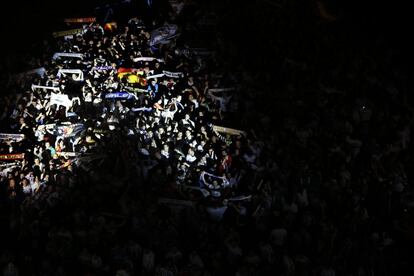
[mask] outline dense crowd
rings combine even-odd
[[[0,264],[5,275],[175,275],[399,275],[409,268],[409,246],[413,243],[412,210],[414,202],[411,185],[412,150],[411,127],[413,115],[409,87],[409,74],[393,63],[394,52],[381,52],[382,42],[377,40],[377,52],[355,54],[329,33],[329,29],[315,31],[312,26],[297,37],[293,20],[280,14],[265,24],[292,27],[291,34],[281,31],[260,36],[278,51],[258,55],[241,52],[246,59],[237,63],[230,61],[241,44],[229,42],[218,32],[204,48],[189,45],[199,33],[215,31],[207,8],[191,2],[174,1],[169,13],[150,21],[135,17],[116,25],[94,23],[83,26],[80,33],[56,39],[56,43],[44,42],[42,57],[29,61],[29,68],[40,68],[1,82],[11,91],[2,97],[0,110],[1,222],[7,233],[1,240]],[[299,39],[322,32],[316,46],[301,44]],[[265,71],[262,64],[272,65],[273,69]],[[380,62],[375,58],[384,55],[386,59]],[[339,50],[326,53],[334,45]],[[256,45],[259,49],[270,49],[263,45]],[[261,10],[263,16],[273,12]],[[339,59],[333,65],[329,59]]]

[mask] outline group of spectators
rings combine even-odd
[[[253,18],[265,17],[271,19],[266,24],[292,29],[256,35],[269,45],[255,45],[264,54],[245,52],[236,37],[231,41],[212,26],[208,5],[198,6],[191,1],[175,1],[172,5],[166,25],[162,19],[143,21],[137,16],[115,26],[95,23],[84,26],[81,33],[43,44],[44,52],[40,58],[31,61],[29,67],[42,69],[18,75],[3,84],[11,91],[1,97],[1,127],[0,154],[14,160],[1,160],[1,227],[7,231],[1,240],[0,264],[5,275],[366,275],[401,275],[410,268],[408,256],[413,240],[411,174],[413,170],[411,128],[413,116],[409,91],[409,77],[402,67],[394,65],[395,51],[382,52],[383,42],[377,39],[376,52],[370,53],[362,47],[357,55],[349,44],[341,46],[341,40],[330,33],[330,29],[315,30],[308,26],[297,35],[294,21],[286,15],[271,16],[274,10],[263,1],[258,12],[243,5]],[[189,45],[199,33],[209,34],[206,49]],[[301,43],[312,35],[317,42]],[[234,63],[237,52],[245,59]],[[245,26],[245,37],[254,24]],[[163,43],[154,43],[159,34]],[[330,61],[333,57],[339,60],[334,65]],[[272,66],[269,70],[262,68],[263,64]],[[333,44],[338,50],[329,52]]]

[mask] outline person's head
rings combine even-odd
[[[168,144],[164,144],[163,146],[163,150],[167,152],[169,151],[169,147]]]
[[[236,148],[239,149],[241,148],[242,144],[240,140],[237,140],[236,143]]]
[[[154,155],[155,155],[156,160],[157,159],[161,159],[161,156],[160,151],[157,150]]]
[[[24,187],[28,186],[29,182],[27,178],[23,178],[25,179],[22,179],[22,186]]]
[[[188,150],[188,154],[193,157],[195,154],[195,153],[193,149],[194,148],[189,148]]]
[[[58,142],[59,146],[62,147],[63,147],[64,143],[63,139],[59,139]]]
[[[10,178],[9,181],[9,188],[14,188],[15,186],[15,179],[14,178]]]
[[[185,120],[189,120],[190,118],[190,116],[187,112],[185,115]]]
[[[185,136],[188,138],[191,137],[191,133],[190,130],[186,130],[185,132]]]
[[[36,150],[39,152],[37,153],[42,153],[44,149],[41,145],[37,145],[36,148]]]

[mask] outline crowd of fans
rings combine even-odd
[[[243,52],[236,36],[234,45],[219,33],[207,37],[206,45],[191,47],[193,42],[201,43],[197,35],[215,31],[208,8],[191,2],[178,1],[172,3],[171,11],[153,21],[134,17],[116,26],[94,23],[83,26],[83,31],[70,37],[58,38],[56,43],[44,42],[42,56],[29,62],[28,68],[42,68],[2,81],[10,92],[1,98],[1,185],[0,189],[1,223],[6,233],[1,239],[0,264],[5,275],[342,275],[402,275],[410,266],[408,257],[413,238],[411,174],[413,170],[411,128],[413,115],[408,73],[394,64],[395,52],[382,52],[383,43],[378,39],[376,52],[370,53],[362,48],[356,53],[326,29],[317,31],[308,26],[299,36],[295,31],[295,21],[285,15],[271,17],[274,8],[260,9],[259,15],[271,19],[265,24],[289,27],[291,33],[279,29],[273,33],[259,36],[270,45],[255,45],[263,54]],[[319,34],[314,45],[303,44],[301,40]],[[237,63],[230,59],[240,53],[246,59]],[[245,27],[245,36],[255,23]],[[272,69],[264,70],[263,64],[271,65]]]

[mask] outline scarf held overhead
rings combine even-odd
[[[24,153],[21,153],[17,154],[0,154],[0,160],[20,160],[24,159]]]
[[[23,140],[25,137],[25,135],[23,134],[14,134],[0,133],[0,140],[11,140],[15,142],[19,142]]]
[[[92,23],[96,21],[96,18],[94,17],[87,17],[85,18],[70,18],[64,19],[64,22],[67,23]]]

